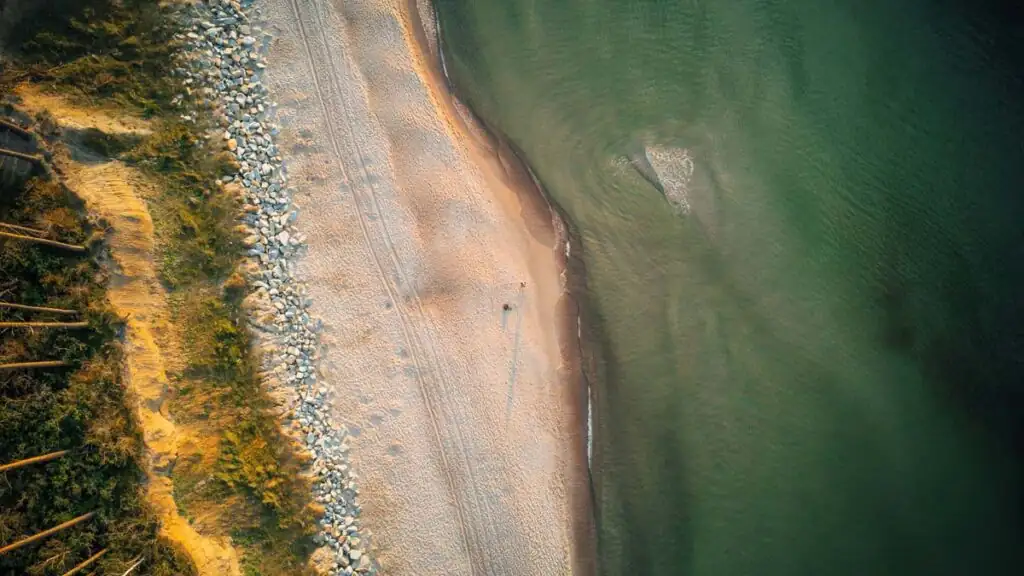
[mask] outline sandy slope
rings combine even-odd
[[[161,520],[161,534],[174,543],[192,559],[201,576],[228,576],[240,574],[238,556],[227,538],[202,533],[180,514],[174,499],[172,481],[169,474],[182,447],[201,442],[199,434],[185,426],[177,425],[168,417],[166,405],[170,385],[166,371],[175,367],[179,357],[165,292],[158,279],[155,261],[154,225],[144,199],[155,186],[135,169],[120,162],[89,156],[86,151],[77,150],[78,159],[61,156],[56,160],[68,187],[84,200],[89,211],[105,219],[110,227],[107,238],[111,259],[106,265],[110,274],[107,296],[118,315],[125,318],[127,330],[124,345],[125,380],[135,400],[134,406],[143,435],[147,453],[147,500]],[[16,92],[22,99],[21,108],[32,113],[47,111],[65,130],[92,128],[112,134],[141,136],[151,133],[145,121],[118,114],[114,111],[71,105],[60,97],[44,94],[24,84]]]
[[[157,278],[154,254],[153,223],[138,188],[148,185],[142,176],[118,161],[82,164],[73,161],[64,166],[69,187],[85,200],[90,211],[105,217],[112,226],[108,239],[113,260],[108,296],[116,312],[127,319],[127,333],[125,341],[125,369],[126,381],[137,401],[135,406],[149,457],[147,498],[162,522],[162,534],[184,550],[195,564],[200,575],[218,576],[240,574],[238,558],[228,539],[202,534],[180,514],[174,499],[172,481],[169,474],[181,445],[192,440],[195,435],[185,428],[176,425],[167,417],[165,405],[170,385],[167,377],[168,343],[160,340],[170,337],[170,316],[164,291]]]
[[[558,337],[561,289],[554,229],[547,209],[523,198],[493,153],[465,130],[439,86],[407,2],[396,0],[265,0],[262,4],[273,34],[268,79],[283,129],[280,142],[301,207],[298,226],[308,237],[309,250],[299,268],[327,328],[323,383],[338,390],[337,416],[359,433],[352,452],[359,473],[365,525],[373,531],[375,554],[389,574],[534,574],[548,576],[575,572],[577,550],[572,497],[584,484],[576,384],[563,364]]]

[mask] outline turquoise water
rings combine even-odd
[[[448,69],[463,99],[518,146],[581,237],[595,345],[603,358],[596,392],[593,472],[602,574],[791,575],[1005,574],[1019,570],[1021,497],[1018,468],[1024,320],[1024,232],[1022,90],[1006,40],[984,14],[968,13],[947,2],[855,0],[437,0]]]

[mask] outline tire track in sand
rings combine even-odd
[[[452,470],[447,449],[438,424],[438,399],[432,398],[431,389],[424,380],[425,375],[433,377],[435,370],[425,371],[422,366],[423,346],[395,286],[386,271],[374,242],[364,211],[368,203],[356,186],[351,186],[353,197],[356,201],[360,230],[377,269],[379,277],[398,316],[404,338],[409,349],[422,401],[427,412],[442,466],[442,472],[455,507],[460,535],[469,558],[470,573],[488,573],[487,565],[475,537],[467,527],[466,514]],[[344,162],[341,148],[325,97],[324,83],[316,72],[327,69],[328,81],[339,94],[337,72],[326,40],[323,36],[323,24],[318,15],[316,19],[326,54],[320,61],[315,55],[298,0],[291,0],[291,6],[311,71],[311,76],[324,120],[324,124],[335,162],[348,182],[353,183]],[[382,217],[362,155],[353,137],[352,144],[358,158],[363,182],[369,188],[375,212]],[[400,265],[390,236],[386,231],[382,240],[397,274],[406,286],[412,286],[404,281],[405,274]],[[471,470],[464,464],[468,460],[457,421],[448,417],[447,428],[456,432],[462,459],[462,468],[472,476]],[[347,131],[351,134],[352,129],[347,106],[339,106],[345,113]],[[412,289],[413,296],[419,305],[419,298]],[[436,352],[432,355],[436,361]]]
[[[424,309],[420,296],[401,263],[391,234],[387,225],[386,212],[381,209],[376,188],[356,139],[350,106],[343,106],[345,123],[358,159],[359,169],[369,192],[368,196],[379,219],[381,237],[398,278],[394,291],[399,293],[399,285],[408,287],[405,299],[414,301],[415,325],[425,326],[424,334],[421,341],[421,331],[413,330],[412,334],[416,343],[429,351],[430,358],[431,378],[437,373],[441,377],[433,381],[441,385],[442,395],[435,405],[443,415],[462,397],[457,388],[451,385],[452,377],[449,363],[441,361],[436,350],[435,339],[430,336],[431,331],[437,333],[438,329]],[[458,413],[444,417],[458,444],[457,457],[461,456],[461,471],[470,479],[462,492],[472,498],[471,508],[484,511],[484,515],[476,514],[471,517],[486,520],[482,522],[470,522],[468,528],[471,540],[476,541],[479,537],[476,531],[482,531],[487,546],[477,546],[477,552],[484,551],[486,557],[496,557],[498,549],[508,558],[515,554],[507,536],[499,535],[495,530],[496,524],[490,519],[502,517],[494,511],[491,498],[480,495],[474,463],[479,463],[479,459],[466,448],[466,442]],[[338,84],[339,75],[336,65],[337,59],[327,58],[333,88],[340,92],[341,88]],[[329,28],[317,10],[317,28],[325,48],[329,48],[329,42],[325,32]],[[503,574],[511,574],[505,565],[497,566],[492,562],[484,562],[485,573],[492,574],[497,567]],[[370,95],[367,103],[371,114],[376,113],[372,110],[374,96]],[[406,309],[396,300],[395,306],[400,312]],[[367,89],[373,93],[374,87],[368,83]]]
[[[497,517],[489,499],[485,497],[481,500],[476,476],[472,463],[477,461],[466,448],[465,437],[457,415],[445,415],[445,409],[451,408],[460,396],[451,384],[451,376],[449,364],[440,360],[428,330],[436,328],[424,310],[418,293],[401,264],[391,235],[387,225],[386,213],[381,209],[376,188],[356,139],[350,107],[342,106],[347,130],[355,150],[363,180],[369,192],[368,196],[379,219],[381,238],[399,280],[392,289],[396,294],[400,291],[399,286],[408,286],[407,302],[410,298],[415,304],[411,334],[412,342],[428,350],[430,357],[428,374],[435,384],[439,384],[443,394],[434,404],[434,412],[442,414],[458,444],[458,451],[453,455],[460,458],[461,470],[469,479],[467,487],[474,509],[482,509],[486,514],[476,514],[471,517],[489,520],[482,523],[470,522],[467,528],[470,541],[478,542],[477,530],[484,530],[487,543],[483,548],[478,543],[471,553],[487,552],[487,556],[493,557],[495,550],[511,553],[507,540],[499,536],[494,529],[495,524],[488,519]],[[341,91],[338,81],[339,75],[336,65],[337,59],[327,58],[332,86],[337,92]],[[316,11],[316,25],[325,48],[330,48],[325,31],[329,28],[322,18],[320,11]],[[397,310],[408,318],[409,314],[396,296],[393,300]],[[491,574],[496,566],[488,562],[481,562],[486,574]],[[416,325],[427,326],[426,334],[422,337]],[[462,507],[462,501],[456,498],[457,505]],[[418,377],[417,381],[423,386],[423,379]],[[448,468],[445,472],[449,476],[452,469]],[[440,374],[440,379],[435,378],[434,374]],[[420,371],[420,362],[415,367]],[[353,188],[353,195],[359,200]],[[451,459],[452,455],[448,454],[446,459]]]

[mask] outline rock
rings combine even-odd
[[[281,133],[277,126],[264,121],[264,112],[276,108],[260,78],[265,67],[260,50],[271,38],[248,20],[253,0],[210,0],[193,4],[194,18],[183,37],[188,39],[187,65],[175,70],[186,89],[171,102],[208,97],[215,108],[213,115],[227,148],[236,160],[236,174],[223,176],[224,193],[243,201],[240,232],[249,258],[244,269],[250,291],[242,305],[249,315],[247,324],[253,332],[262,362],[260,376],[266,388],[281,404],[272,411],[285,419],[287,432],[308,451],[315,480],[313,490],[322,528],[313,540],[321,547],[315,555],[323,573],[337,574],[372,573],[374,569],[357,527],[356,478],[348,463],[345,427],[331,420],[330,388],[318,383],[317,354],[322,323],[307,312],[313,303],[304,286],[293,277],[295,251],[288,248],[302,246],[306,237],[290,228],[298,217],[292,200],[296,189],[287,186],[279,149],[273,140]],[[182,114],[183,121],[196,122],[194,114]]]

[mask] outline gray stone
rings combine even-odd
[[[277,125],[261,123],[264,111],[277,105],[268,101],[268,91],[259,78],[265,66],[257,49],[259,38],[270,39],[249,22],[244,10],[234,0],[210,0],[194,7],[200,18],[193,21],[185,37],[191,40],[189,67],[175,71],[188,89],[173,101],[178,102],[205,93],[214,103],[216,124],[226,128],[221,134],[228,150],[233,151],[240,164],[239,174],[221,178],[225,182],[239,182],[244,190],[243,222],[248,226],[244,241],[248,255],[254,259],[248,272],[258,312],[248,322],[264,341],[260,342],[264,375],[269,390],[284,389],[287,399],[277,411],[288,420],[287,426],[298,433],[313,458],[314,496],[327,510],[315,542],[340,552],[331,574],[373,573],[355,521],[360,509],[355,503],[355,474],[349,471],[345,427],[330,421],[329,387],[317,385],[316,366],[317,336],[323,325],[304,311],[313,305],[304,286],[293,278],[293,248],[305,243],[305,236],[287,227],[296,221],[297,211],[290,209],[294,188],[281,189],[285,178],[280,152],[273,139],[280,134]],[[196,120],[190,113],[182,115],[187,122]]]

